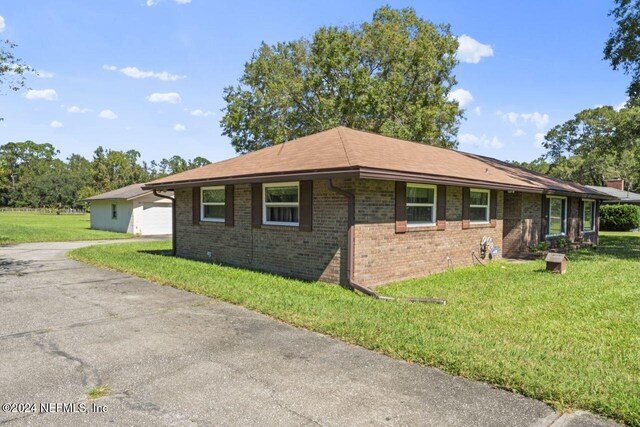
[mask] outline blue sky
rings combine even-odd
[[[460,53],[462,61],[455,70],[459,82],[456,94],[465,101],[466,117],[459,130],[460,149],[507,160],[531,160],[543,153],[538,140],[549,128],[570,118],[578,111],[598,105],[619,105],[625,101],[626,75],[612,71],[602,57],[602,50],[613,24],[607,13],[613,2],[600,0],[502,1],[267,1],[148,0],[139,0],[73,1],[51,1],[3,2],[0,7],[0,38],[18,43],[18,55],[41,72],[41,77],[29,76],[28,85],[34,92],[4,93],[0,98],[0,142],[31,140],[51,143],[61,151],[62,158],[76,152],[89,158],[98,145],[113,149],[137,149],[147,161],[177,154],[185,158],[200,156],[216,161],[236,155],[218,124],[221,115],[223,87],[237,82],[244,65],[261,41],[273,43],[311,35],[321,25],[345,25],[370,20],[374,10],[385,3],[393,7],[413,6],[419,15],[436,23],[450,23],[455,34],[463,37],[465,51]]]

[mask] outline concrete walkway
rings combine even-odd
[[[0,249],[0,403],[36,404],[17,412],[0,412],[0,425],[92,425],[110,423],[117,425],[399,425],[454,426],[606,426],[609,422],[587,413],[560,415],[543,403],[431,369],[405,363],[317,334],[283,324],[252,311],[119,273],[91,267],[65,258],[65,251],[92,243],[29,243]],[[91,402],[87,400],[87,390],[99,385],[109,385],[112,394]],[[75,413],[64,412],[65,406],[47,406],[57,412],[44,413],[39,403],[74,404]]]

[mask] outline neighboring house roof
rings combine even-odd
[[[423,182],[502,189],[542,193],[589,194],[597,198],[607,198],[607,196],[575,183],[547,176],[491,158],[341,127],[329,130],[266,148],[230,159],[159,179],[145,185],[145,188],[169,189],[210,184],[229,184],[274,181],[337,178],[361,178]]]
[[[152,192],[151,190],[147,190],[143,189],[143,184],[133,184],[128,186],[97,195],[85,199],[85,201],[112,200],[129,200],[137,198]]]
[[[614,203],[627,203],[640,204],[640,194],[634,193],[629,191],[621,190],[615,188],[600,186],[586,186],[589,188],[608,195],[613,197],[615,199],[607,200],[607,202]]]

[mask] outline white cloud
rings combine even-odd
[[[173,0],[176,2],[174,3],[181,4],[187,4],[191,3],[192,0]]]
[[[0,16],[0,32],[3,32],[5,30],[6,26],[4,17]]]
[[[103,119],[114,120],[118,118],[117,114],[115,114],[112,110],[106,109],[104,110],[102,110],[98,115],[98,117]]]
[[[530,122],[534,124],[538,129],[542,129],[546,127],[549,122],[549,118],[548,114],[543,114],[536,112],[532,113],[525,113],[521,114],[522,119],[526,122]]]
[[[174,131],[176,131],[181,132],[186,130],[186,126],[185,126],[182,124],[175,124],[173,127]]]
[[[536,133],[534,137],[535,143],[534,145],[539,148],[543,148],[542,144],[545,140],[545,134],[543,133]]]
[[[152,103],[161,103],[163,102],[175,104],[181,102],[181,98],[179,94],[175,92],[171,92],[167,93],[153,93],[147,97],[148,101]]]
[[[499,149],[504,147],[503,143],[495,136],[492,138],[488,138],[484,133],[481,137],[471,134],[460,134],[458,138],[460,144],[472,146],[482,148],[486,148]]]
[[[519,128],[515,130],[512,135],[514,137],[518,137],[526,135],[526,133],[521,129]]]
[[[86,108],[82,108],[77,106],[72,106],[67,108],[67,111],[71,113],[85,113],[90,111],[90,109],[85,107]]]
[[[158,2],[158,0],[146,0],[146,5],[150,7],[155,6]]]
[[[619,111],[627,106],[627,101],[624,101],[615,106],[612,108],[616,111]]]
[[[480,106],[476,106],[474,109],[475,114],[479,116],[481,115],[481,108]]]
[[[457,101],[461,108],[467,105],[473,101],[473,96],[469,91],[460,88],[455,90],[448,95],[448,99],[451,101]]]
[[[544,129],[548,125],[549,121],[549,115],[545,113],[534,112],[532,113],[520,113],[512,112],[502,113],[500,110],[496,113],[501,116],[503,120],[507,121],[512,124],[526,123],[530,123],[534,125],[537,129]]]
[[[39,78],[52,78],[54,77],[54,73],[43,70],[36,70],[36,71],[32,73],[34,74]]]
[[[185,78],[186,76],[174,74],[169,73],[165,71],[160,72],[148,71],[140,70],[139,68],[130,66],[118,69],[117,67],[110,65],[104,65],[103,68],[110,71],[118,71],[127,76],[133,78],[137,79],[156,78],[162,81],[176,81]]]
[[[461,35],[458,39],[459,46],[457,52],[457,56],[460,61],[470,63],[478,63],[484,57],[491,57],[494,53],[492,48],[490,45],[481,43],[471,37],[466,35]]]
[[[49,89],[37,90],[29,89],[25,95],[26,99],[33,100],[43,99],[49,101],[56,100],[58,96],[56,91],[53,89]]]
[[[52,122],[51,120],[50,126],[53,128],[61,128],[63,127],[63,123],[59,122],[61,121],[54,120]]]
[[[185,110],[190,112],[189,113],[189,114],[199,117],[204,117],[213,116],[215,113],[211,111],[205,111],[200,109],[197,109],[193,110]]]

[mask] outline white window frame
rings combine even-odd
[[[263,215],[262,222],[265,225],[273,225],[297,227],[299,226],[299,222],[267,221],[267,207],[294,207],[298,208],[298,218],[300,214],[300,208],[299,204],[300,200],[300,193],[299,182],[294,182],[264,183],[262,187],[262,211]],[[297,191],[297,202],[293,203],[294,202],[266,202],[266,192],[267,188],[272,188],[274,187],[296,187]]]
[[[205,218],[204,214],[205,212],[205,206],[225,206],[226,200],[225,186],[210,186],[208,187],[201,187],[200,192],[200,220],[207,222],[216,222],[220,223],[225,222],[225,215],[221,218]],[[222,190],[225,195],[225,202],[209,202],[205,203],[203,194],[205,190]]]
[[[596,207],[596,201],[593,199],[582,199],[583,204],[582,209],[582,231],[585,232],[591,232],[595,231],[595,221],[596,217],[595,213]],[[592,205],[591,224],[591,228],[586,229],[584,225],[585,223],[585,216],[586,210],[585,212],[586,204],[588,203]]]
[[[551,226],[551,202],[549,201],[547,212],[547,225],[546,236],[551,237],[566,236],[567,224],[567,206],[568,204],[567,197],[561,196],[549,196],[548,194],[547,199],[557,199],[564,200],[564,221],[562,221],[562,229],[565,229],[559,234],[550,234]]]
[[[470,223],[475,224],[489,224],[490,222],[491,191],[492,190],[486,189],[474,188],[470,188],[469,195],[469,217],[470,215],[471,208],[485,208],[485,220],[471,220],[470,218]],[[471,204],[471,192],[478,192],[487,194],[487,205],[475,205]]]
[[[113,220],[117,220],[118,218],[118,204],[116,203],[112,203],[111,206],[111,219]]]
[[[436,224],[437,195],[437,185],[414,183],[406,183],[407,191],[409,187],[420,188],[426,188],[433,189],[434,193],[434,198],[433,203],[412,203],[406,202],[406,207],[432,207],[432,216],[431,221],[409,221],[407,218],[407,227],[416,227],[434,225]]]

